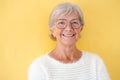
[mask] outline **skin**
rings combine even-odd
[[[78,16],[76,12],[73,12],[69,15],[62,15],[62,14],[57,17],[57,20],[62,19],[68,20],[66,21],[68,22],[66,28],[62,29],[57,28],[57,25],[53,25],[55,26],[51,29],[50,30],[54,37],[56,37],[56,45],[55,49],[50,52],[49,55],[53,58],[61,62],[66,63],[70,63],[75,62],[81,58],[82,54],[82,53],[81,51],[77,49],[76,44],[77,40],[78,41],[80,35],[80,31],[81,32],[83,27],[81,25],[81,27],[77,29],[73,29],[71,25],[70,21],[74,19],[78,19]]]

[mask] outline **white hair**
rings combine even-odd
[[[59,15],[64,14],[64,15],[68,15],[72,13],[73,12],[77,12],[80,22],[82,26],[84,25],[84,21],[82,12],[79,6],[76,5],[68,2],[67,2],[60,4],[54,8],[50,16],[49,21],[49,28],[52,28],[54,25],[55,21]]]

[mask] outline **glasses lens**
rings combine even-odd
[[[60,28],[65,28],[66,24],[66,21],[64,20],[58,20],[57,23],[57,27]]]
[[[60,28],[65,28],[67,25],[67,21],[65,20],[58,20],[57,23],[57,27]],[[81,25],[79,20],[74,20],[70,22],[70,23],[73,29],[74,28],[79,28]]]
[[[73,28],[79,28],[80,26],[80,21],[79,20],[75,20],[71,22]]]

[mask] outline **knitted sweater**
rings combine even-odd
[[[51,57],[47,54],[43,56],[36,59],[30,66],[28,72],[28,80],[111,80],[109,76],[105,66],[104,63],[100,57],[95,54],[87,52],[82,52],[82,57],[77,61],[73,63],[63,63]]]

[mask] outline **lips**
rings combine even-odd
[[[75,36],[75,34],[61,34],[65,37],[71,37]]]

